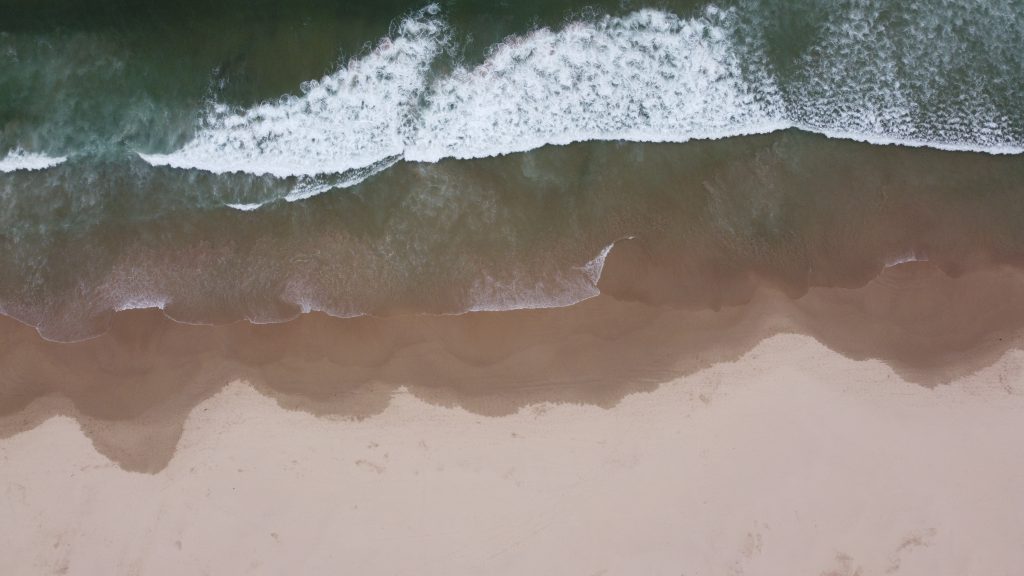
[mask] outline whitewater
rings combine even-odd
[[[6,173],[18,171],[31,171],[48,169],[61,164],[66,161],[66,157],[60,156],[61,157],[49,156],[44,154],[29,152],[19,147],[16,147],[0,160],[0,173]]]
[[[302,93],[241,110],[211,103],[193,140],[168,154],[140,154],[149,164],[222,173],[243,172],[301,179],[290,200],[301,199],[329,189],[354,184],[399,160],[433,162],[446,158],[473,159],[589,140],[620,140],[640,142],[682,142],[763,133],[794,128],[833,137],[876,143],[1015,155],[1024,151],[1018,126],[977,89],[959,96],[957,110],[924,113],[914,86],[926,78],[897,78],[913,63],[921,76],[933,74],[943,65],[929,60],[929,54],[885,49],[885,36],[873,35],[870,12],[829,23],[831,37],[824,53],[841,57],[808,59],[803,85],[783,88],[756,55],[736,47],[738,11],[710,6],[691,19],[648,8],[623,16],[570,22],[558,31],[545,28],[509,38],[492,48],[483,63],[432,77],[430,68],[451,43],[451,32],[435,4],[402,20],[388,37],[332,74],[302,85]],[[871,59],[870,78],[851,77],[843,62],[863,66]],[[325,182],[322,175],[341,175]]]

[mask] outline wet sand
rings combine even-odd
[[[797,299],[763,282],[744,304],[711,311],[633,301],[615,283],[630,268],[610,261],[601,296],[565,309],[440,316],[333,318],[313,314],[279,325],[188,326],[170,321],[154,310],[118,314],[106,335],[76,344],[47,343],[31,327],[0,320],[0,484],[6,494],[0,532],[13,573],[342,573],[777,574],[1012,574],[1023,560],[1024,451],[1015,440],[1024,432],[1024,275],[1015,268],[990,266],[953,278],[927,262],[895,265],[861,288],[812,288]]]

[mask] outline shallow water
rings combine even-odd
[[[429,5],[396,2],[210,3],[75,3],[6,1],[0,39],[0,311],[37,327],[46,338],[71,341],[103,333],[113,311],[154,306],[184,322],[281,321],[312,310],[339,316],[553,307],[573,304],[602,292],[655,303],[717,308],[748,300],[756,280],[770,281],[796,297],[812,286],[859,286],[899,261],[932,260],[950,275],[993,262],[1020,262],[1024,132],[1024,10],[1015,2],[818,3],[757,1],[640,3],[454,2]],[[619,273],[601,278],[604,256],[622,259]]]

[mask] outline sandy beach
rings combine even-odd
[[[342,420],[284,409],[243,382],[231,383],[191,411],[173,459],[157,474],[129,473],[96,452],[74,420],[59,416],[0,443],[5,509],[0,527],[11,574],[283,574],[767,574],[862,575],[1015,574],[1024,559],[1024,492],[1024,448],[1010,440],[1024,432],[1024,353],[1013,351],[979,373],[933,390],[905,381],[880,362],[847,360],[808,337],[783,334],[764,340],[741,358],[627,397],[612,409],[574,404],[537,404],[503,417],[483,417],[462,409],[431,405],[400,389],[383,412],[363,420]]]

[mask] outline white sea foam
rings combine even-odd
[[[749,47],[737,48],[737,11],[708,7],[696,17],[684,18],[663,11],[641,10],[623,17],[605,17],[569,23],[558,31],[545,28],[510,38],[493,48],[483,63],[431,79],[427,68],[446,48],[449,33],[435,5],[404,19],[375,49],[331,75],[302,87],[304,93],[237,112],[216,105],[193,140],[172,154],[142,156],[151,163],[223,173],[237,171],[304,177],[286,199],[300,200],[342,185],[352,185],[402,159],[432,163],[444,158],[479,158],[586,140],[674,142],[768,132],[793,127],[833,137],[871,142],[997,153],[1024,153],[1017,129],[998,109],[984,90],[968,87],[959,95],[954,87],[931,94],[931,83],[947,69],[968,70],[971,62],[960,62],[956,53],[934,55],[926,42],[914,41],[912,36],[933,34],[926,13],[913,13],[923,23],[909,31],[912,39],[894,40],[883,19],[885,3],[865,2],[866,8],[839,10],[825,25],[823,39],[798,62],[801,71],[784,88]],[[951,89],[958,105],[943,104]],[[332,183],[322,175],[343,175]],[[959,38],[950,36],[944,44],[955,45]]]
[[[282,199],[288,202],[295,202],[315,196],[336,188],[344,188],[353,186],[369,177],[390,167],[399,161],[400,157],[389,157],[362,168],[349,170],[340,174],[320,174],[298,177]],[[225,203],[225,205],[236,210],[250,212],[280,200],[278,197],[264,202],[242,203]]]
[[[162,296],[145,296],[139,295],[119,302],[112,308],[116,311],[155,309],[164,310],[169,303],[169,298]]]
[[[55,157],[42,154],[28,152],[18,147],[9,152],[4,158],[0,159],[0,172],[6,173],[24,170],[28,171],[37,170],[41,170],[57,166],[65,161],[67,157]]]
[[[400,160],[400,156],[393,156],[383,158],[364,167],[352,169],[339,174],[320,174],[300,177],[296,184],[286,196],[285,200],[292,202],[315,196],[334,188],[344,188],[356,185],[367,178],[392,166]]]
[[[1000,111],[993,98],[1014,102],[1014,88],[991,89],[1007,78],[1020,78],[1020,10],[1004,0],[981,3],[947,1],[938,6],[928,2],[905,2],[895,11],[891,3],[875,0],[861,0],[841,9],[824,11],[815,43],[804,51],[786,88],[786,117],[794,127],[832,137],[874,143],[1003,154],[1024,153],[1019,123]]]
[[[597,286],[607,257],[617,241],[606,246],[591,260],[581,266],[575,267],[567,274],[558,274],[554,279],[522,281],[516,278],[501,280],[486,276],[476,283],[471,292],[472,303],[467,310],[471,312],[482,311],[504,311],[526,309],[541,309],[567,307],[598,296],[600,292]]]
[[[779,127],[776,91],[767,77],[744,79],[728,33],[731,12],[708,8],[700,18],[683,19],[666,12],[643,10],[622,18],[606,17],[595,21],[572,23],[556,33],[545,28],[506,42],[495,49],[483,64],[473,69],[460,69],[434,86],[415,141],[406,152],[406,159],[432,162],[444,157],[471,158],[521,151],[545,145],[590,140],[678,141],[770,131]]]
[[[235,210],[244,211],[253,211],[263,206],[265,204],[257,202],[258,203],[228,203],[225,205]]]
[[[919,253],[915,248],[889,259],[884,263],[884,268],[889,268],[908,263],[921,262],[927,262],[929,259],[925,253]]]
[[[446,25],[436,16],[439,8],[431,6],[400,22],[393,37],[384,39],[365,56],[350,60],[348,64],[329,76],[304,84],[302,96],[289,96],[239,112],[222,105],[214,105],[194,140],[174,153],[141,155],[149,164],[185,168],[194,168],[215,172],[245,172],[283,177],[341,173],[370,166],[386,158],[402,155],[413,123],[413,108],[426,84],[427,69],[445,44]]]

